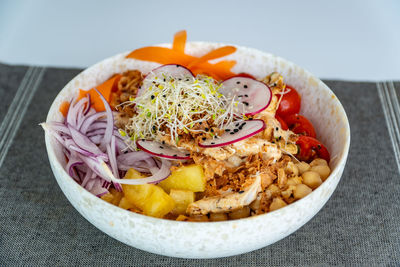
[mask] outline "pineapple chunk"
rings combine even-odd
[[[160,187],[156,185],[151,184],[135,185],[127,185],[123,184],[122,186],[124,194],[126,199],[135,206],[142,210],[145,215],[156,217],[162,217],[171,211],[175,207],[175,203],[173,199]],[[133,169],[130,169],[125,176],[125,179],[130,179],[145,178],[140,173]]]
[[[120,201],[120,202],[118,206],[123,209],[134,209],[135,207],[132,203],[127,200],[127,198],[123,197]]]
[[[171,188],[170,193],[171,198],[175,201],[176,205],[174,209],[170,212],[177,215],[186,214],[186,212],[187,206],[195,200],[195,196],[194,192],[186,190],[182,190],[172,189]]]
[[[105,194],[100,198],[110,203],[111,204],[118,206],[123,196],[123,193],[116,190],[117,189],[111,188],[109,193]]]
[[[158,184],[168,193],[171,189],[177,189],[186,190],[194,192],[203,192],[205,189],[205,182],[206,184],[203,168],[199,165],[193,164],[189,165],[180,167],[174,171],[172,173],[168,178],[162,181]]]

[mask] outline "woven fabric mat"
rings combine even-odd
[[[44,142],[44,132],[37,124],[44,121],[51,103],[61,88],[81,71],[76,69],[42,68],[0,64],[0,123],[0,266],[28,265],[33,266],[75,266],[79,265],[110,266],[128,265],[139,266],[249,266],[271,265],[276,266],[329,266],[333,265],[378,266],[400,266],[400,209],[399,136],[400,114],[399,105],[400,83],[385,82],[385,83],[325,81],[342,102],[349,118],[351,129],[351,146],[346,167],[337,189],[322,210],[309,222],[293,234],[272,245],[246,254],[225,258],[205,260],[196,260],[173,258],[151,254],[125,245],[101,232],[82,217],[69,203],[59,188],[50,168]]]

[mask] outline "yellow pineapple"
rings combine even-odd
[[[171,198],[175,201],[175,208],[170,212],[177,215],[182,214],[186,214],[186,212],[187,206],[195,200],[195,196],[194,192],[186,190],[182,190],[172,189],[171,188],[170,193]]]
[[[126,197],[123,197],[120,201],[118,206],[123,209],[133,209],[135,208],[135,204],[134,206],[130,201],[128,201]]]
[[[193,164],[191,165],[183,166],[173,171],[169,177],[158,184],[168,193],[171,189],[177,189],[186,190],[194,192],[203,192],[205,189],[205,182],[206,184],[203,168],[199,165]]]
[[[141,210],[142,210],[145,215],[156,217],[162,217],[168,213],[174,208],[175,204],[174,200],[160,187],[156,185],[152,184],[134,185],[129,185],[123,184],[122,186],[125,197],[128,201]],[[145,178],[140,173],[133,169],[129,169],[126,175],[125,174],[125,179],[132,179]]]

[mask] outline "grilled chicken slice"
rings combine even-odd
[[[235,210],[243,207],[248,205],[256,199],[257,195],[261,190],[261,178],[259,174],[258,174],[253,177],[249,178],[249,184],[243,188],[240,192],[232,192],[226,193],[220,196],[210,197],[199,200],[190,204],[187,209],[187,213],[191,215],[197,215],[201,214],[205,215],[209,213],[216,213],[227,212]]]

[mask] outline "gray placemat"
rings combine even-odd
[[[133,265],[138,266],[259,266],[263,265],[284,266],[322,266],[341,265],[370,266],[400,266],[400,181],[398,156],[400,115],[398,108],[400,83],[384,83],[380,84],[363,82],[325,81],[342,102],[349,118],[351,129],[351,146],[347,164],[342,179],[332,197],[321,211],[308,223],[292,235],[274,244],[259,250],[238,256],[207,260],[193,260],[173,258],[151,254],[125,245],[104,234],[84,219],[69,203],[59,188],[50,169],[44,143],[44,134],[38,123],[44,121],[51,103],[61,88],[81,70],[63,69],[0,65],[0,120],[0,266],[28,265],[33,266],[55,265],[64,266],[86,265],[105,266]]]

